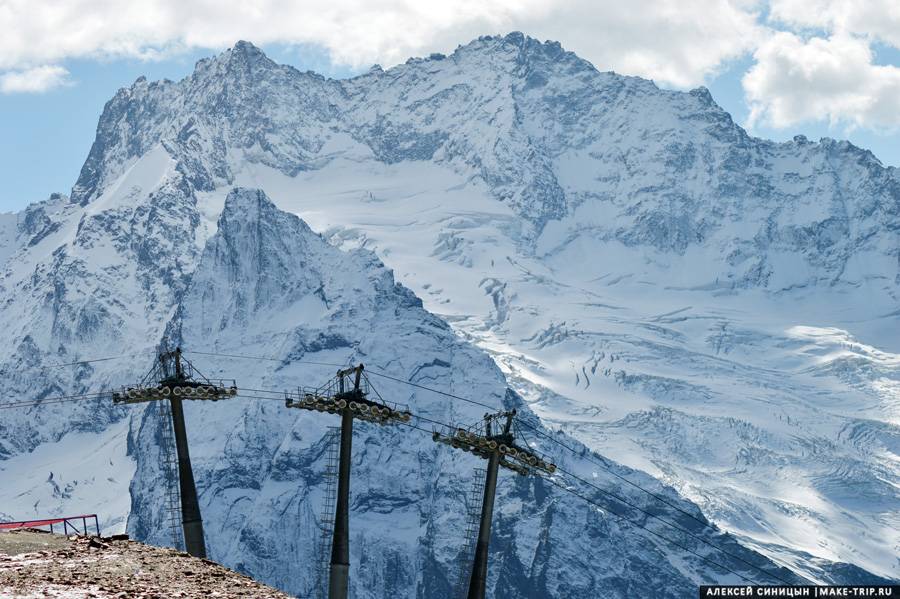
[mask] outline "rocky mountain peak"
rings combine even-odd
[[[227,279],[220,282],[227,287],[234,283],[238,292],[254,292],[261,303],[276,290],[261,288],[272,284],[297,289],[317,278],[321,265],[310,259],[309,241],[313,239],[324,245],[303,221],[296,216],[279,210],[269,199],[263,191],[257,189],[235,188],[227,196],[222,214],[219,219],[217,233],[208,243],[207,260],[216,260],[221,266],[219,274]],[[243,290],[238,283],[257,279],[261,282]],[[280,287],[277,292],[284,293]]]
[[[229,192],[226,198],[223,210],[219,220],[218,230],[224,235],[236,233],[237,223],[255,222],[271,220],[283,216],[300,223],[305,224],[297,218],[279,211],[262,190],[237,187]]]
[[[273,61],[259,48],[250,42],[241,40],[232,47],[212,59],[212,64],[216,65],[215,72],[236,78],[246,77],[257,78],[261,76],[271,69],[275,69],[280,66]]]
[[[883,222],[896,217],[900,200],[896,172],[883,168],[871,154],[837,142],[777,144],[749,137],[702,87],[686,93],[658,89],[651,81],[601,72],[555,42],[541,42],[518,32],[480,38],[458,48],[450,57],[435,56],[343,81],[328,80],[275,63],[250,42],[240,42],[217,57],[200,62],[194,74],[177,84],[137,83],[106,105],[92,151],[72,192],[72,202],[87,203],[104,191],[135,159],[161,144],[189,185],[200,192],[231,184],[246,164],[264,165],[290,177],[316,170],[347,153],[373,157],[378,163],[433,162],[486,185],[493,196],[526,220],[522,241],[534,245],[550,223],[591,220],[590,212],[612,207],[620,222],[606,233],[628,246],[648,245],[662,252],[680,255],[715,238],[728,262],[719,273],[743,286],[769,285],[772,267],[745,258],[755,248],[781,244],[777,251],[802,251],[793,241],[820,235],[822,222],[837,223],[850,214]],[[780,227],[759,226],[734,236],[728,224],[749,204],[784,222]],[[819,178],[830,180],[828,214],[783,209],[817,188]],[[863,230],[855,241],[826,235],[825,254],[835,249],[827,277],[839,272],[848,255],[846,247],[872,243],[873,237]],[[560,167],[570,160],[585,161],[577,173]],[[870,192],[879,198],[867,205]]]
[[[246,61],[260,59],[267,59],[267,58],[263,51],[252,43],[245,40],[238,40],[230,50],[226,51],[232,58]]]

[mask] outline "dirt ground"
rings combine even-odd
[[[195,558],[175,550],[148,546],[120,537],[102,538],[72,537],[32,531],[0,532],[0,598],[32,599],[45,598],[89,599],[168,599],[173,598],[196,599],[207,598],[290,599],[289,596],[208,560]]]
[[[0,555],[15,555],[24,553],[67,548],[70,542],[66,536],[54,534],[42,531],[22,530],[12,532],[0,531]]]

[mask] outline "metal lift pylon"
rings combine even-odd
[[[319,521],[320,531],[319,542],[317,550],[317,577],[315,585],[315,592],[317,599],[327,599],[328,591],[328,579],[330,575],[330,555],[334,530],[334,520],[336,507],[337,485],[339,458],[340,426],[336,427],[329,427],[325,441],[325,455],[326,463],[324,475],[325,487],[322,508]]]
[[[383,425],[408,421],[412,418],[409,411],[381,401],[373,401],[367,397],[371,388],[364,374],[364,365],[339,370],[334,378],[320,388],[304,390],[286,394],[285,403],[287,407],[311,410],[341,415],[340,449],[338,471],[338,484],[330,562],[328,599],[348,599],[350,552],[349,535],[349,501],[353,423],[355,418]]]
[[[348,595],[349,573],[349,496],[352,442],[353,417],[350,408],[345,408],[341,415],[341,427],[338,478],[338,485],[329,578],[329,599],[346,599]]]
[[[181,348],[159,354],[157,363],[141,382],[134,386],[125,388],[111,395],[115,404],[132,404],[169,399],[177,455],[183,531],[186,551],[192,556],[206,558],[206,550],[200,509],[190,457],[182,399],[216,401],[237,395],[235,380],[228,386],[221,380],[213,382],[201,375],[187,360],[183,359]]]
[[[481,520],[481,508],[483,500],[486,474],[486,470],[482,468],[474,468],[472,480],[466,503],[466,522],[464,546],[459,559],[459,570],[453,590],[453,599],[466,599],[467,591],[471,574],[472,563]]]
[[[172,546],[177,549],[185,550],[180,496],[178,464],[170,405],[164,401],[156,404],[160,421],[160,466],[164,471],[165,517],[164,526],[168,527],[172,542]]]
[[[503,467],[524,476],[540,471],[551,474],[556,471],[556,466],[540,457],[533,451],[517,444],[512,428],[516,410],[494,414],[485,414],[483,427],[458,428],[446,432],[434,431],[433,436],[434,441],[471,453],[488,461],[485,477],[484,492],[477,539],[466,599],[485,599],[488,570],[488,559],[492,520],[499,469]],[[494,433],[494,425],[505,418],[505,422],[499,432]]]

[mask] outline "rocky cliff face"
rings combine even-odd
[[[556,45],[516,35],[477,40],[453,52],[338,82],[276,64],[247,42],[199,65],[180,82],[139,80],[106,104],[93,148],[69,199],[59,196],[0,222],[2,329],[0,368],[6,396],[39,397],[91,390],[141,378],[160,341],[181,342],[190,350],[268,356],[271,363],[195,357],[200,369],[265,389],[316,383],[335,369],[303,363],[363,361],[401,378],[518,407],[607,456],[671,484],[746,544],[818,581],[868,575],[831,562],[848,562],[885,576],[898,577],[897,430],[898,356],[895,338],[898,273],[898,175],[865,151],[831,140],[777,144],[749,137],[700,89],[687,94],[660,90],[650,82],[600,71]],[[327,417],[286,413],[279,403],[248,399],[188,408],[209,542],[216,558],[295,593],[309,590]],[[111,526],[128,527],[142,538],[163,542],[157,408],[123,410],[91,400],[47,409],[9,410],[0,427],[0,468],[17,483],[0,492],[4,505],[28,503],[35,513],[109,505]],[[353,562],[357,593],[443,596],[459,545],[463,500],[472,464],[402,430],[369,430],[360,428]],[[500,597],[595,596],[601,591],[627,597],[639,580],[661,595],[682,596],[700,578],[725,580],[723,572],[638,536],[537,481],[509,480],[498,517],[494,575]],[[386,381],[380,391],[442,418],[475,420],[482,415]],[[621,480],[569,457],[604,488],[622,492]],[[644,473],[617,470],[651,488],[670,494]],[[54,368],[82,359],[124,355],[128,358]],[[255,191],[232,192],[234,184],[267,191],[277,209]],[[74,457],[87,448],[94,459],[83,467]],[[638,505],[660,506],[635,489]]]

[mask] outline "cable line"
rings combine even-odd
[[[118,359],[131,356],[114,356],[110,357],[87,360],[83,360],[66,363],[56,364],[51,364],[43,365],[42,368],[56,368],[76,365],[80,364],[84,364],[100,362]]]
[[[790,585],[788,581],[728,551],[673,522],[653,513],[613,492],[605,489],[559,467],[559,471],[567,476],[684,534],[782,583]],[[584,453],[548,434],[536,426],[523,421],[516,421],[543,438],[569,451],[577,457],[584,458],[607,471],[617,478],[706,527],[721,533],[710,523],[701,519],[673,503],[617,473],[608,466],[593,459],[589,451]],[[101,399],[109,393],[103,392],[93,392],[0,404],[0,409],[8,409],[91,399]],[[368,369],[367,373],[413,387],[492,410],[494,407],[484,403]],[[568,492],[611,512],[618,517],[676,545],[702,559],[706,558],[658,533],[618,514],[571,489],[562,486],[549,477],[550,482]],[[239,396],[247,399],[266,400],[283,400],[286,392],[279,390],[237,388]],[[251,359],[280,362],[284,360],[258,356],[195,351],[193,354],[242,359]],[[416,420],[447,428],[453,427],[440,421],[416,414],[411,414]],[[52,366],[62,366],[111,360],[126,356],[115,356]],[[296,360],[303,363],[343,368],[343,364]],[[406,422],[402,424],[429,434],[434,431]],[[752,581],[720,564],[706,560],[750,582]],[[248,393],[261,393],[275,395],[271,396],[252,395]]]
[[[620,514],[616,513],[585,495],[578,492],[563,485],[558,481],[550,477],[543,477],[548,481],[564,491],[585,501],[606,512],[610,513],[615,516],[620,520],[638,527],[647,532],[695,556],[708,563],[716,566],[728,572],[737,576],[747,582],[754,585],[759,583],[725,566],[690,549],[666,536],[645,527],[631,520]]]
[[[150,353],[150,350],[139,352],[128,354],[85,360],[80,360],[66,363],[42,365],[41,368],[57,368],[71,366],[81,364],[86,364],[106,361],[129,358],[139,355]]]
[[[250,388],[236,387],[240,395],[240,391],[246,391],[254,393],[266,393],[279,395],[282,400],[286,391],[283,390],[278,390],[254,389]],[[267,398],[270,399],[278,399],[280,398]]]
[[[546,439],[563,447],[579,457],[586,457],[590,461],[608,471],[628,484],[648,494],[706,527],[712,527],[711,523],[702,519],[670,502],[663,497],[646,489],[615,472],[606,465],[594,460],[590,455],[590,450],[586,456],[574,448],[556,439],[532,425],[524,421],[517,421],[524,426],[534,431]],[[491,409],[496,409],[486,404],[467,398],[393,377],[370,369],[369,373],[441,395]]]
[[[433,431],[417,426],[417,425],[405,422],[402,422],[398,424],[400,424],[421,431],[430,435]]]
[[[656,536],[710,564],[714,565],[734,575],[751,584],[757,584],[757,582],[731,569],[726,566],[700,554],[664,535],[650,529],[628,518],[624,515],[617,513],[606,506],[601,505],[587,496],[565,486],[551,476],[541,477],[566,492],[583,500],[606,512],[610,513],[622,521],[637,527]],[[580,478],[557,467],[560,472],[583,483],[590,484]],[[710,543],[698,538],[701,541],[731,557],[736,557]],[[408,426],[430,434],[427,429],[404,423]],[[775,577],[786,584],[792,584],[782,579]],[[759,568],[748,562],[744,562],[757,569]],[[595,486],[600,492],[609,493]],[[656,517],[649,513],[643,512],[652,517]],[[770,574],[764,570],[761,570],[764,574]],[[660,521],[669,524],[664,519]],[[415,414],[414,417],[420,418]]]
[[[739,561],[763,574],[788,585],[793,584],[783,578],[766,570],[739,556],[734,554],[678,525],[633,503],[614,493],[583,479],[575,474],[557,466],[557,470],[569,477],[591,487],[607,496],[611,497],[617,501],[641,512],[647,516],[691,537],[696,540],[730,557]],[[448,425],[413,414],[414,418],[421,419],[452,428]]]
[[[228,354],[213,352],[205,352],[193,350],[185,351],[186,354],[195,354],[199,355],[253,360],[268,361],[284,363],[284,359],[271,358],[267,357],[238,354]],[[331,366],[339,368],[343,368],[347,364],[342,364],[319,362],[301,359],[291,361],[291,363],[302,363],[314,365]]]
[[[63,403],[73,401],[79,401],[91,399],[103,399],[106,393],[89,393],[85,394],[80,394],[64,396],[50,397],[46,398],[4,403],[0,403],[0,409],[8,409],[24,407],[32,407],[41,405]]]
[[[644,492],[670,507],[698,522],[714,531],[719,532],[711,523],[704,521],[660,496],[617,473],[608,466],[600,463],[590,457],[590,452],[585,456],[572,447],[555,438],[536,427],[524,421],[519,421],[522,425],[548,440],[567,449],[574,454],[583,457],[587,457],[590,462],[600,466],[617,478],[634,487]],[[603,489],[570,473],[566,473],[570,476],[600,491],[611,495],[621,502],[632,506],[650,516],[667,523],[685,533],[733,558],[738,560],[772,578],[790,586],[791,583],[773,573],[759,567],[738,556],[731,553],[714,544],[699,537],[685,529],[646,511],[639,507],[634,505]]]
[[[709,522],[702,519],[655,493],[630,480],[592,457],[589,451],[584,455],[573,447],[557,439],[525,421],[516,421],[523,426],[533,431],[542,437],[566,449],[577,457],[586,458],[590,462],[602,468],[627,484],[645,493],[673,509],[697,522],[705,528],[709,528],[715,532],[721,532]],[[618,501],[640,511],[648,516],[658,520],[733,558],[738,560],[772,578],[786,584],[791,584],[778,576],[765,570],[725,550],[680,526],[640,507],[607,490],[601,488],[570,473],[566,474],[614,498]],[[370,369],[367,373],[403,384],[451,398],[490,409],[496,409],[487,404],[461,396],[408,381]],[[447,425],[415,414],[414,417],[439,425]]]
[[[627,484],[644,492],[700,524],[713,530],[719,532],[710,522],[702,519],[669,501],[665,498],[645,488],[617,473],[608,466],[594,459],[591,455],[590,450],[585,454],[549,435],[533,425],[521,420],[517,422],[537,433],[544,438],[566,449],[576,456],[584,458],[607,471]],[[491,409],[496,409],[486,404],[467,398],[393,377],[373,370],[369,370],[370,374],[388,379],[441,395]]]
[[[428,391],[479,406],[486,408],[493,411],[499,409],[495,406],[492,406],[481,402],[425,386],[395,377],[373,370],[366,371],[370,374]]]
[[[560,471],[614,498],[618,501],[640,511],[646,515],[655,519],[729,556],[742,562],[768,576],[785,584],[792,584],[779,576],[757,566],[739,556],[735,555],[678,525],[638,506],[613,493],[580,478],[559,468]],[[608,467],[591,458],[588,451],[587,456],[589,461],[602,467],[618,478],[683,514],[714,531],[719,532],[710,523],[700,519],[692,514],[668,501],[664,498],[650,491],[620,475]],[[479,402],[405,381],[397,378],[371,371],[370,373],[430,391],[478,405],[489,407]],[[567,449],[578,457],[586,457],[572,447],[556,439],[525,421],[519,420],[517,422],[547,439]]]
[[[598,491],[615,499],[620,502],[633,508],[656,520],[684,533],[698,541],[711,547],[732,558],[740,561],[746,565],[786,585],[791,585],[792,583],[756,565],[741,557],[730,552],[707,540],[681,527],[676,524],[642,508],[622,498],[614,493],[604,489],[558,466],[557,469],[562,473],[593,488]]]
[[[701,519],[680,507],[672,503],[663,497],[635,483],[622,475],[618,474],[607,465],[601,463],[593,459],[590,455],[590,449],[586,455],[584,455],[573,447],[557,439],[534,426],[526,422],[522,421],[522,425],[538,434],[540,436],[568,450],[579,457],[585,457],[592,463],[601,467],[617,478],[630,485],[650,495],[670,507],[691,518],[705,527],[709,527],[716,530],[710,522]]]
[[[463,401],[486,408],[490,410],[496,410],[497,406],[492,406],[481,402],[428,387],[379,372],[368,367],[365,373],[370,374],[428,391]],[[213,352],[191,351],[186,351],[184,353],[211,356],[268,361],[283,363],[284,359],[279,359],[266,357],[240,354],[229,354]],[[346,366],[346,364],[319,362],[300,359],[293,362],[342,368]]]

